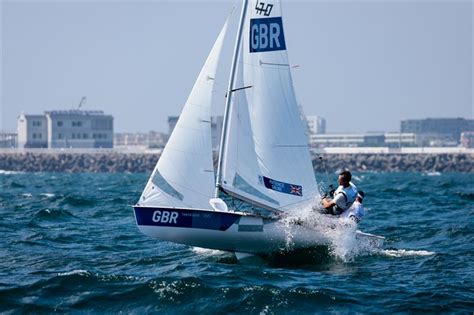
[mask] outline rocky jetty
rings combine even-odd
[[[313,166],[316,171],[324,171],[325,167],[329,171],[335,171],[343,169],[348,169],[354,171],[375,171],[398,172],[467,172],[469,173],[474,172],[474,154],[449,154],[445,153],[443,154],[328,154],[317,157],[313,157]]]
[[[0,154],[0,170],[11,171],[34,172],[148,172],[152,171],[159,157],[159,154],[136,154],[112,152],[75,153],[41,152],[30,152],[13,151]],[[354,171],[416,172],[467,172],[474,173],[474,155],[461,153],[451,154],[326,154],[319,156],[313,156],[313,165],[315,170],[320,172],[347,169]]]

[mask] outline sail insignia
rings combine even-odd
[[[287,183],[275,180],[265,176],[259,176],[261,183],[263,183],[266,188],[282,193],[284,193],[298,196],[303,197],[302,186],[294,184]]]
[[[249,45],[250,49],[250,53],[267,52],[283,50],[286,50],[286,46],[284,34],[283,30],[282,17],[272,17],[270,18],[258,18],[250,19],[250,41]]]

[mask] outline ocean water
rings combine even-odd
[[[387,237],[383,249],[354,250],[354,243],[337,240],[327,250],[276,257],[262,264],[241,264],[231,253],[197,248],[155,240],[142,235],[136,227],[131,206],[138,198],[147,180],[147,174],[83,174],[15,173],[0,171],[0,312],[11,313],[77,313],[208,313],[265,314],[310,313],[451,312],[472,313],[474,308],[474,182],[472,174],[374,173],[355,173],[355,180],[366,193],[365,204],[369,211],[359,227],[363,231]]]

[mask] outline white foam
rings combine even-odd
[[[6,175],[17,174],[21,174],[25,172],[16,171],[0,170],[0,175]]]
[[[92,274],[87,271],[88,270],[76,269],[78,270],[73,270],[68,272],[60,273],[58,273],[58,276],[66,276],[75,275],[88,276]]]
[[[210,256],[214,256],[226,254],[227,252],[219,250],[210,249],[198,247],[193,247],[192,250],[195,253],[201,255]]]
[[[437,254],[434,252],[423,250],[410,250],[400,249],[398,250],[381,250],[379,253],[386,256],[391,257],[401,257],[420,256],[429,256]]]
[[[24,197],[31,198],[32,196],[32,194],[30,193],[23,193],[22,196]]]
[[[50,198],[54,197],[56,195],[53,193],[41,193],[40,195],[45,197]]]
[[[442,173],[437,171],[434,171],[430,172],[426,172],[421,175],[428,176],[441,176],[442,174]]]

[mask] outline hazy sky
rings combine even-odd
[[[237,19],[240,11],[240,1],[9,1],[1,0],[1,130],[15,131],[17,116],[22,112],[34,114],[47,110],[76,108],[82,96],[87,96],[86,109],[100,109],[115,116],[115,131],[167,131],[167,116],[179,114],[191,88],[224,21],[235,4],[236,8],[221,60],[221,65],[216,82],[215,113],[222,113]],[[397,131],[401,119],[435,117],[473,117],[473,5],[471,1],[283,1],[285,35],[291,63],[301,65],[292,72],[298,99],[307,115],[319,115],[326,118],[328,132]]]

